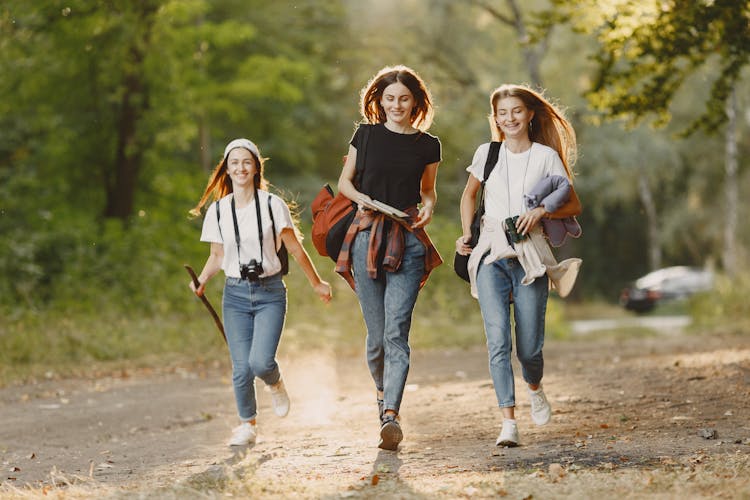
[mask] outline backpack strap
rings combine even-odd
[[[498,160],[499,156],[499,152],[502,142],[496,141],[492,141],[490,144],[487,158],[485,164],[484,168],[484,172],[482,184],[486,183],[489,176],[493,170]]]
[[[271,201],[271,194],[269,193],[267,198],[269,215],[271,221],[275,247],[277,246],[277,236],[274,217],[273,215]]]
[[[478,212],[480,216],[484,214],[484,197],[485,185],[497,162],[499,157],[499,153],[502,142],[498,141],[492,141],[490,144],[487,157],[484,168],[484,174],[481,183],[479,198]]]
[[[215,207],[217,218],[217,224],[222,241],[223,241],[223,235],[221,231],[220,222],[220,208],[219,201],[218,199],[215,203]]]

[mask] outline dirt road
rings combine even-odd
[[[292,412],[283,420],[272,415],[269,393],[260,390],[259,442],[249,449],[231,450],[223,445],[236,421],[230,378],[225,366],[205,368],[188,367],[161,373],[143,370],[89,380],[55,380],[0,390],[0,496],[49,494],[64,488],[75,497],[94,497],[139,492],[149,497],[182,497],[185,491],[233,491],[257,497],[368,497],[388,492],[402,498],[507,496],[513,498],[595,494],[605,474],[613,481],[609,488],[627,488],[627,474],[640,473],[636,490],[682,497],[677,482],[699,476],[701,464],[728,465],[734,476],[723,469],[707,487],[712,493],[750,495],[750,337],[660,336],[620,340],[592,337],[545,345],[545,388],[553,407],[553,422],[541,428],[531,424],[525,390],[517,387],[522,447],[507,450],[493,446],[501,419],[496,406],[484,349],[415,352],[402,410],[405,439],[398,453],[377,450],[377,411],[370,379],[362,357],[325,353],[280,355],[282,369],[292,400]],[[654,478],[673,477],[674,484],[654,483]],[[590,487],[582,480],[590,474]]]

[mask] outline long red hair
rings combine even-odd
[[[504,135],[497,124],[496,117],[497,104],[501,99],[509,97],[518,97],[528,109],[533,111],[534,115],[529,127],[529,137],[531,141],[540,143],[550,147],[556,151],[560,157],[571,183],[573,179],[572,167],[577,159],[577,143],[575,131],[560,109],[548,100],[541,94],[524,85],[504,84],[494,90],[490,98],[491,111],[489,119],[493,140],[500,141],[504,140]]]

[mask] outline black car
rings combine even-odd
[[[620,304],[626,309],[641,313],[650,311],[659,303],[666,301],[684,298],[696,293],[710,290],[713,286],[713,273],[707,270],[686,266],[673,266],[654,271],[638,279],[630,286],[623,289],[620,295]]]

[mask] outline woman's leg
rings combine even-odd
[[[514,292],[514,312],[516,327],[516,341],[518,358],[522,368],[523,377],[528,386],[532,420],[538,425],[543,425],[549,422],[551,417],[551,408],[544,393],[540,387],[544,369],[544,362],[542,350],[544,342],[545,319],[548,294],[548,279],[546,275],[537,278],[531,283],[527,285],[520,284],[524,271],[516,273]]]
[[[509,258],[485,265],[483,259],[479,264],[477,276],[477,290],[487,341],[490,372],[493,382],[499,407],[503,408],[504,416],[508,418],[513,418],[513,409],[515,405],[515,395],[514,376],[511,362],[512,346],[510,322],[510,308],[509,303],[512,286],[512,280],[508,267]]]
[[[419,290],[420,281],[424,273],[424,262],[425,248],[413,233],[406,232],[405,237],[405,250],[398,272],[384,272],[386,281],[384,301],[385,313],[384,338],[384,412],[398,414],[399,412],[410,364],[410,348],[408,343],[412,316]]]
[[[369,243],[370,231],[361,231],[357,235],[352,248],[352,265],[357,295],[363,315],[367,330],[366,344],[367,358],[367,363],[377,391],[381,394],[384,389],[383,377],[385,352],[383,343],[385,322],[384,295],[385,289],[385,282],[382,276],[377,279],[372,279],[367,275],[366,261]]]
[[[514,298],[514,312],[517,356],[521,365],[523,378],[534,390],[540,383],[543,376],[544,364],[543,351],[546,309],[548,297],[548,279],[546,275],[537,278],[528,285],[520,285],[524,272],[519,264],[515,261],[513,294]]]
[[[251,309],[251,295],[249,283],[233,278],[227,278],[223,296],[223,316],[226,336],[232,363],[232,379],[236,403],[240,419],[244,422],[254,421],[256,417],[256,404],[254,384],[254,375],[251,369],[249,361],[251,348],[253,342],[254,326],[253,317]]]
[[[287,304],[286,289],[282,280],[281,275],[252,285],[252,294],[254,317],[254,336],[249,354],[249,363],[252,373],[269,385],[277,384],[280,379],[280,371],[276,359],[276,354],[284,324]]]

